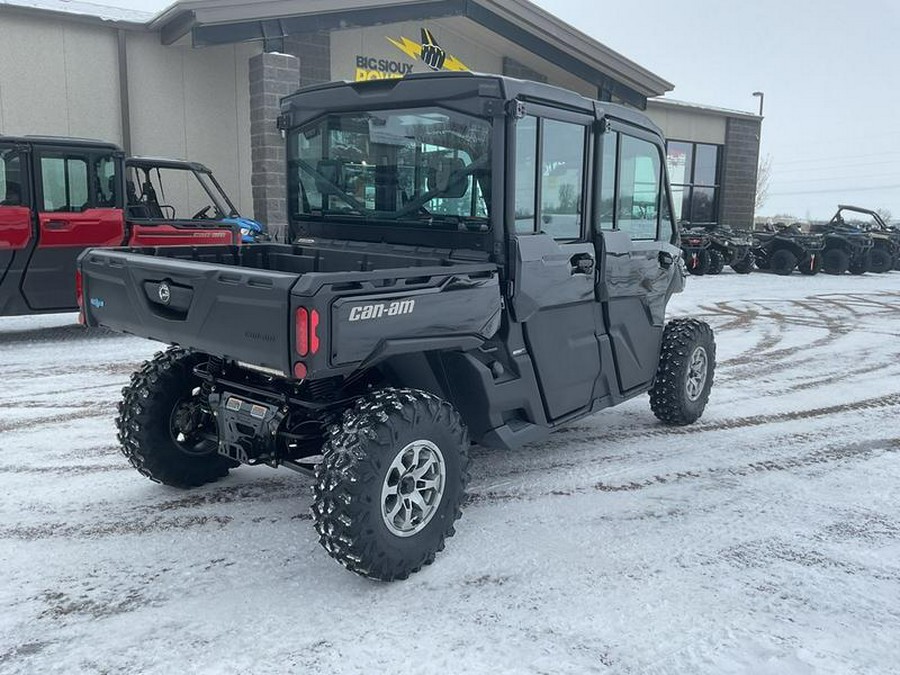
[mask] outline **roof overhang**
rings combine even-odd
[[[670,83],[526,0],[338,0],[180,0],[150,21],[149,28],[159,31],[163,44],[172,44],[190,34],[193,46],[200,47],[251,41],[271,41],[298,34],[458,16],[465,17],[536,54],[582,79],[595,84],[599,90],[643,108],[647,97],[658,96],[674,88]]]

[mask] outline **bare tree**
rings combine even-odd
[[[885,223],[890,223],[892,219],[892,213],[889,209],[885,208],[879,208],[874,211],[882,218]]]
[[[758,168],[755,198],[755,210],[759,211],[767,201],[772,172],[772,156],[768,154],[761,159]]]

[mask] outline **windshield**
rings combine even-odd
[[[487,230],[490,212],[490,123],[447,110],[420,109],[400,111],[361,112],[327,116],[293,132],[289,140],[289,196],[291,217],[297,220],[332,217],[377,224],[395,224]]]
[[[191,219],[219,219],[236,216],[237,212],[216,181],[203,172],[187,168],[175,168],[140,165],[127,167],[126,190],[129,216],[138,219],[186,220]]]

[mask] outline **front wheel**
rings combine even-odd
[[[693,423],[702,415],[708,401],[713,381],[716,362],[716,347],[712,329],[707,323],[693,319],[677,319],[666,323],[659,363],[654,384],[650,391],[650,405],[655,416],[663,422],[672,425],[685,425]]]
[[[460,516],[468,478],[468,435],[460,416],[449,403],[424,391],[408,389],[384,389],[363,397],[344,414],[342,422],[332,428],[323,450],[323,461],[317,466],[314,493],[313,515],[320,542],[329,554],[348,569],[363,576],[384,581],[403,579],[432,562],[447,538],[454,534],[454,523]]]
[[[232,463],[227,457],[218,454],[215,422],[202,405],[196,393],[200,383],[193,373],[193,369],[203,357],[174,347],[157,354],[132,375],[130,384],[123,389],[117,420],[118,436],[123,454],[140,473],[156,482],[179,488],[196,487],[216,480],[226,475]]]
[[[791,274],[796,267],[798,262],[796,256],[790,251],[786,249],[779,249],[773,253],[770,259],[770,269],[776,274],[785,276]]]

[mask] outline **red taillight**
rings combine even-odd
[[[305,356],[308,354],[316,354],[320,347],[320,340],[318,334],[318,329],[320,321],[320,316],[317,310],[308,310],[305,308],[301,307],[296,310],[295,331],[296,335],[295,340],[295,347],[296,353],[300,356]]]
[[[86,324],[86,319],[84,310],[83,287],[83,279],[81,270],[77,269],[75,273],[75,288],[78,311],[78,323],[82,325]]]
[[[319,324],[319,314],[317,310],[312,310],[310,314],[309,341],[310,354],[315,354],[319,351],[320,341],[317,333]]]
[[[309,350],[309,313],[306,308],[301,307],[296,310],[296,341],[295,348],[298,355],[302,356],[306,356]]]
[[[76,270],[75,275],[75,288],[77,304],[80,309],[84,307],[83,298],[83,279],[81,270]]]
[[[294,364],[294,376],[298,379],[304,379],[307,374],[307,369],[305,364],[299,362]]]

